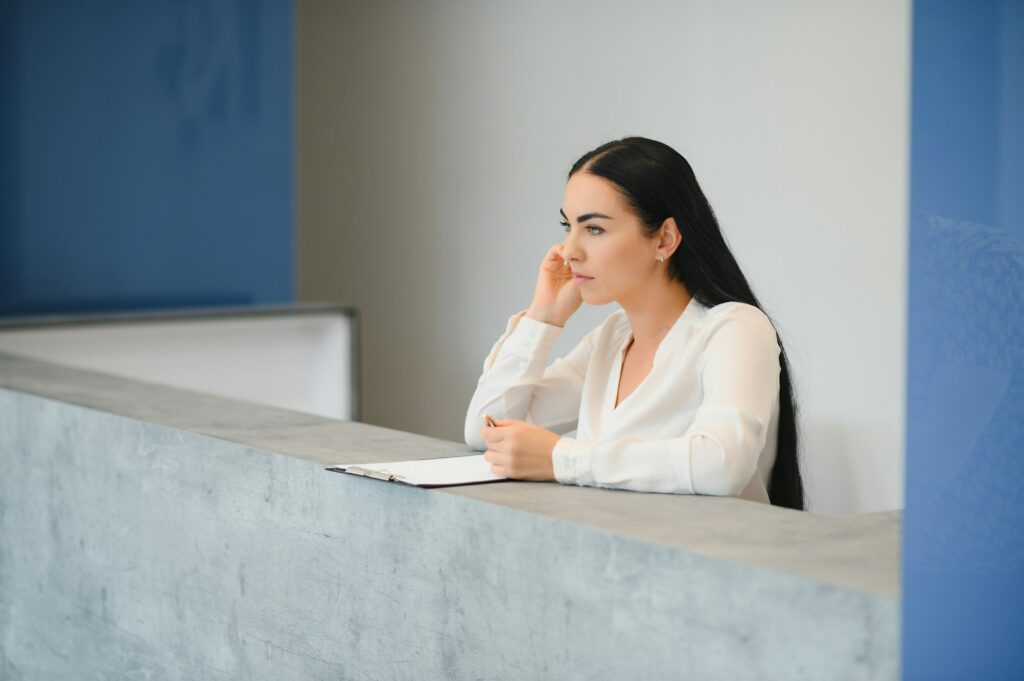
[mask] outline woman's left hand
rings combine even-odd
[[[494,474],[515,479],[542,481],[555,480],[553,468],[552,452],[560,436],[553,432],[520,420],[509,419],[495,421],[498,427],[481,426],[481,434],[488,448],[484,455]]]

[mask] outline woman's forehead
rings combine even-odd
[[[600,212],[613,218],[622,217],[626,207],[623,195],[611,182],[603,178],[581,171],[572,176],[567,183],[563,200],[562,209],[567,217],[574,220],[585,213]]]

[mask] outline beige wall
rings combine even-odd
[[[910,2],[692,2],[337,2],[301,0],[298,4],[298,298],[354,304],[363,312],[363,418],[370,423],[460,441],[466,407],[487,353],[511,314],[529,305],[540,256],[563,237],[557,219],[567,170],[579,155],[605,141],[634,133],[662,140],[687,155],[721,220],[726,237],[786,344],[797,383],[811,509],[825,513],[875,510],[902,507]],[[584,307],[569,323],[551,358],[564,353],[614,309]]]

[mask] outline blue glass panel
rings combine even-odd
[[[293,155],[293,25],[291,1],[223,0],[166,0],[161,2],[9,0],[0,4],[0,315],[281,302],[294,297]]]
[[[920,1],[914,4],[907,419],[907,479],[904,546],[904,677],[908,679],[1024,679],[1024,483],[1024,1]]]

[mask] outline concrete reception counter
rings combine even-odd
[[[516,481],[430,490],[324,471],[330,464],[471,454],[464,444],[0,354],[0,679],[266,678],[271,679],[897,679],[899,672],[901,514],[896,512],[828,518],[734,499],[651,494]]]

